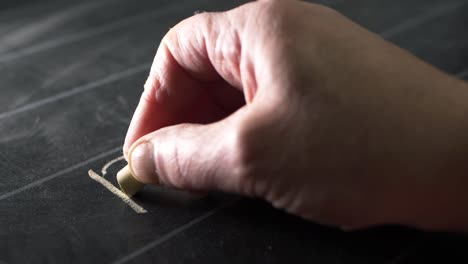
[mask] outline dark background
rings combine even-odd
[[[202,197],[158,187],[147,188],[134,200],[149,210],[148,214],[138,215],[111,193],[87,176],[88,169],[99,171],[106,162],[121,155],[121,148],[126,130],[159,42],[168,28],[197,11],[223,11],[241,3],[237,1],[202,0],[152,1],[109,0],[103,1],[30,1],[7,0],[0,3],[0,263],[125,263],[183,263],[187,262],[206,263],[398,263],[468,263],[467,251],[468,239],[463,235],[425,233],[400,227],[386,227],[351,233],[346,233],[307,222],[273,209],[265,203],[221,194],[214,194]],[[468,2],[459,0],[325,0],[319,2],[332,6],[359,23],[443,70],[463,78],[468,77]],[[106,178],[113,180],[116,171],[125,164],[121,162],[110,168]]]

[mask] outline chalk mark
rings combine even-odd
[[[105,164],[101,170],[101,173],[103,177],[107,174],[107,169],[111,166],[117,162],[125,159],[125,158],[122,154],[122,156],[116,158],[112,160]]]
[[[92,170],[88,170],[88,174],[90,178],[96,181],[102,185],[112,193],[118,197],[132,209],[137,213],[140,214],[147,213],[148,211],[136,203],[128,196],[120,190],[113,185],[103,177],[96,173]]]
[[[31,137],[38,133],[40,129],[39,128],[40,117],[37,117],[34,122],[28,129],[27,131],[12,131],[11,134],[4,137],[0,138],[0,144],[3,144],[8,143],[12,141],[16,141],[22,139],[26,137]]]
[[[90,30],[86,30],[73,34],[68,35],[61,38],[58,38],[47,41],[16,51],[10,53],[0,54],[0,63],[10,62],[10,61],[24,57],[39,52],[47,50],[71,43],[90,38],[114,31],[114,30],[128,26],[146,22],[162,14],[166,14],[172,12],[181,6],[179,1],[178,5],[174,5],[167,7],[157,9],[153,11],[135,15],[125,19],[94,28]],[[191,1],[183,1],[183,3],[187,3]]]
[[[96,47],[87,53],[83,55],[80,59],[68,65],[64,65],[62,69],[58,71],[52,76],[42,81],[41,89],[49,87],[53,85],[60,80],[68,77],[66,76],[72,75],[75,71],[88,65],[97,60],[101,56],[107,52],[120,45],[125,41],[125,38],[121,38],[114,40],[111,44],[107,43],[104,45]],[[41,90],[37,91],[40,92]]]
[[[240,198],[236,198],[238,199],[231,200],[207,212],[171,231],[159,238],[123,257],[113,262],[113,264],[120,264],[125,263],[137,257],[169,240],[179,234],[185,231],[206,219],[213,215],[234,204],[240,200]]]
[[[0,200],[3,200],[20,193],[27,190],[38,186],[44,183],[64,175],[64,174],[69,173],[81,167],[89,164],[110,155],[118,151],[121,151],[121,147],[117,147],[105,152],[95,156],[89,159],[79,163],[50,175],[39,180],[34,181],[28,184],[16,189],[0,195]]]
[[[3,54],[11,48],[23,43],[34,40],[34,38],[51,30],[57,26],[65,24],[69,21],[79,16],[90,12],[107,3],[109,1],[100,1],[98,2],[80,3],[74,6],[68,7],[66,9],[60,10],[55,13],[49,14],[41,19],[30,22],[29,24],[18,29],[8,34],[4,34],[0,40],[0,54]]]
[[[147,64],[140,65],[118,73],[114,73],[102,79],[88,83],[54,95],[22,106],[18,108],[8,111],[0,113],[0,120],[9,117],[31,110],[35,109],[42,106],[67,98],[86,91],[91,90],[110,83],[129,77],[133,75],[147,70],[150,65],[149,63],[145,63]]]

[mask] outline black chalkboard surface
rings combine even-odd
[[[440,263],[468,263],[465,247],[468,239],[461,235],[424,233],[399,227],[386,227],[352,233],[346,233],[314,224],[276,210],[263,202],[222,194],[199,196],[161,187],[148,187],[133,200],[149,212],[140,215],[87,175],[90,168],[115,185],[114,174],[125,164],[119,159],[125,133],[159,42],[168,28],[197,11],[220,11],[239,5],[240,1],[199,0],[95,1],[27,1],[8,0],[0,2],[0,263],[295,263],[414,263],[436,261]],[[332,6],[359,23],[443,70],[463,78],[468,78],[468,2],[461,0],[325,0],[317,2]],[[104,166],[115,159],[113,163],[102,171]]]

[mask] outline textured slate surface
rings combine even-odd
[[[158,187],[148,188],[135,200],[150,212],[138,216],[113,195],[86,175],[89,168],[99,171],[106,162],[120,156],[123,138],[159,41],[170,26],[197,11],[218,11],[238,5],[240,1],[193,0],[129,2],[124,0],[90,1],[8,1],[0,2],[0,263],[106,263],[110,262],[161,263],[209,262],[216,263],[273,263],[296,262],[323,263],[365,263],[468,262],[465,250],[468,239],[461,235],[423,233],[398,227],[388,227],[353,233],[345,233],[304,221],[276,210],[264,203],[221,194],[200,196]],[[468,25],[468,2],[457,0],[410,0],[386,1],[364,0],[324,0],[318,2],[329,4],[364,26],[447,72],[468,78],[468,36],[465,29]],[[112,181],[116,171],[122,166],[121,162],[110,167],[106,177]]]

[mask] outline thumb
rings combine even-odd
[[[130,147],[128,159],[130,167],[135,177],[143,183],[162,184],[182,189],[195,190],[217,190],[229,192],[241,192],[240,181],[241,171],[239,135],[237,127],[233,119],[239,111],[229,117],[218,122],[206,125],[190,124],[181,124],[162,128],[141,138]]]

